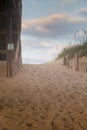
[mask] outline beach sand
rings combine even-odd
[[[79,72],[77,72],[73,70],[71,70],[66,67],[62,65],[61,61],[54,61],[45,64],[39,65],[23,65],[21,72],[12,78],[6,78],[0,77],[0,130],[87,130],[87,73]]]

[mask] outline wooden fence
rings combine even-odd
[[[16,61],[11,63],[7,63],[6,61],[0,61],[0,77],[12,77],[20,70],[21,70],[22,65],[21,62],[20,60],[20,62]]]
[[[80,71],[87,72],[87,62],[80,62],[79,69]]]
[[[69,68],[70,68],[77,71],[87,72],[87,57],[82,57],[81,59],[77,53],[74,57],[75,58],[71,58],[71,59],[67,57],[69,56],[64,56],[64,59],[63,64]]]
[[[0,61],[0,77],[6,77],[6,61]]]

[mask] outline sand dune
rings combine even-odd
[[[66,67],[62,66],[61,62],[57,61],[53,62],[52,62],[40,65],[23,65],[21,72],[17,74],[14,78],[1,78],[0,76],[0,130],[87,130],[87,73],[72,71],[74,70],[68,70]]]

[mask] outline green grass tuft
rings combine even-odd
[[[87,56],[87,42],[85,42],[81,45],[76,45],[66,48],[64,48],[62,52],[57,56],[56,60],[63,57],[63,56],[68,55],[70,57],[68,58],[73,58],[76,53],[80,53],[79,54],[80,57]]]

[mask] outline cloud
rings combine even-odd
[[[77,13],[77,14],[85,16],[87,16],[87,8],[82,8],[78,10]]]
[[[66,4],[70,4],[78,1],[79,0],[62,0],[62,3]]]
[[[87,20],[86,18],[76,15],[78,16],[76,16],[68,14],[53,14],[55,15],[51,15],[47,17],[44,17],[36,19],[31,19],[24,21],[23,20],[22,27],[22,32],[27,35],[40,38],[55,38],[57,37],[69,35],[75,31],[75,29],[84,25],[85,23],[86,25]]]
[[[40,40],[32,38],[26,35],[27,36],[23,35],[22,36],[22,44],[23,50],[27,51],[32,50],[36,51],[37,49],[39,52],[40,48],[41,50],[45,50],[53,48],[54,44],[54,43],[53,39],[52,42],[47,40]],[[56,42],[55,41],[55,43],[56,43]]]
[[[23,63],[41,63],[46,62],[52,60],[51,52],[52,53],[54,53],[54,49],[53,51],[54,46],[54,42],[52,40],[50,44],[50,41],[44,41],[46,40],[38,41],[30,37],[23,35],[22,36],[22,57]]]

